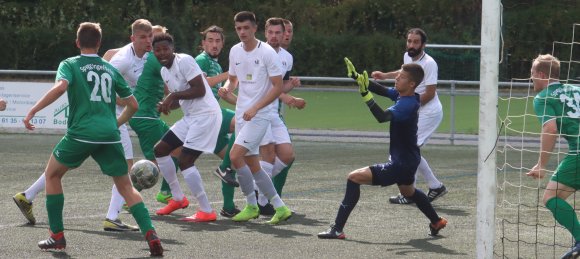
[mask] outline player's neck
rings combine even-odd
[[[425,54],[424,50],[422,50],[419,54],[414,57],[412,57],[412,61],[416,62],[417,61],[423,58]]]
[[[243,42],[243,47],[245,51],[249,52],[255,49],[258,44],[258,40],[254,37],[246,42]]]
[[[81,48],[80,51],[81,54],[86,55],[97,54],[98,52],[98,48]]]

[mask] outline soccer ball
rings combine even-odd
[[[159,176],[159,169],[156,164],[148,160],[142,160],[135,162],[129,173],[132,182],[134,187],[138,190],[142,190],[151,188],[157,183]]]

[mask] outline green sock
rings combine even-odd
[[[63,217],[64,197],[64,193],[58,194],[52,194],[46,195],[46,207],[47,211],[50,230],[55,234],[64,231]]]
[[[277,175],[272,179],[273,181],[274,186],[279,196],[282,197],[282,190],[286,182],[286,179],[289,171],[294,161],[292,161]]]
[[[169,185],[163,177],[161,176],[163,181],[162,182],[160,190],[162,192],[171,195],[171,190]],[[176,167],[176,168],[180,168],[178,166],[178,160],[176,158],[172,157],[173,160]]]
[[[580,224],[574,210],[569,203],[562,199],[555,196],[546,202],[546,206],[552,213],[557,222],[566,228],[572,235],[576,241],[580,241]]]
[[[143,202],[139,202],[130,207],[129,210],[135,219],[143,235],[144,235],[150,230],[154,229],[148,210]]]
[[[222,189],[223,201],[224,201],[223,208],[227,210],[231,210],[235,208],[234,199],[234,195],[235,191],[234,187],[227,184],[222,181],[220,181],[222,186],[221,191]]]
[[[234,199],[234,195],[235,191],[234,187],[231,186],[221,181],[222,189],[221,188],[224,202],[223,207],[223,208],[227,210],[231,210],[235,208]],[[224,158],[219,166],[222,171],[231,166],[231,162],[229,153],[235,141],[235,135],[233,132],[230,137]]]

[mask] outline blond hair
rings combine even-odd
[[[164,33],[165,33],[169,30],[167,28],[161,25],[154,25],[153,27],[152,25],[152,30],[153,34]]]
[[[135,35],[136,31],[152,32],[152,25],[148,20],[144,19],[137,19],[131,26],[132,34]]]
[[[550,79],[559,79],[560,73],[560,63],[559,59],[549,54],[540,54],[535,60],[534,58],[535,68],[536,72],[540,72],[544,73],[549,76]]]

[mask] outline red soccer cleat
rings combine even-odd
[[[197,211],[194,215],[180,219],[180,220],[188,222],[209,222],[214,221],[217,219],[217,215],[215,211],[213,211],[209,213],[201,211]]]
[[[158,215],[167,215],[171,214],[175,210],[187,208],[189,206],[189,202],[185,196],[184,196],[183,200],[179,201],[177,201],[173,199],[169,200],[168,205],[156,211],[157,216]]]
[[[155,230],[151,229],[146,233],[145,238],[149,246],[150,250],[150,256],[163,256],[163,249],[161,245],[161,242],[156,233]]]

